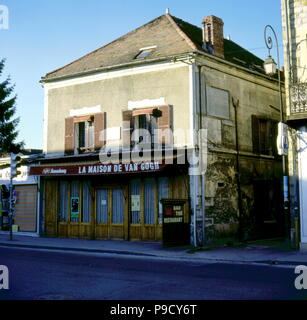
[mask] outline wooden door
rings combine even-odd
[[[57,181],[51,180],[46,180],[45,183],[45,235],[50,237],[54,237],[57,236],[57,214],[58,210],[57,206],[58,202],[58,193],[57,191],[58,185]]]
[[[99,239],[127,239],[127,204],[125,200],[126,196],[126,190],[121,188],[111,187],[113,188],[101,188],[96,190],[96,205],[95,203],[96,214],[95,237]]]

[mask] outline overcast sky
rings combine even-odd
[[[0,0],[0,5],[6,5],[9,10],[9,30],[0,30],[0,58],[6,58],[5,75],[10,75],[18,96],[17,107],[17,114],[20,118],[19,131],[19,139],[24,140],[27,148],[42,148],[43,124],[43,90],[39,82],[40,78],[48,72],[60,67],[140,26],[165,13],[165,9],[169,8],[171,14],[193,24],[200,26],[203,16],[216,15],[224,20],[224,37],[230,35],[231,39],[261,58],[265,58],[267,54],[264,42],[263,30],[266,24],[271,24],[278,35],[280,51],[282,58],[282,37],[280,0],[259,0],[255,1],[245,0],[151,0],[89,0],[85,1],[77,0]],[[271,54],[276,58],[276,48]]]

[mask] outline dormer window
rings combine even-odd
[[[156,47],[157,46],[150,46],[152,47],[141,48],[139,54],[134,58],[136,59],[145,58],[151,54],[152,54],[152,53]]]

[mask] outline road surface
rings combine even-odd
[[[85,253],[0,247],[0,265],[6,265],[9,269],[9,290],[0,289],[0,299],[55,300],[79,299],[102,300],[167,300],[171,299],[182,300],[259,299],[305,299],[307,295],[307,290],[296,290],[294,286],[294,267],[248,264],[215,263],[195,260],[188,261],[115,254],[91,254]]]

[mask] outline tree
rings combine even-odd
[[[16,101],[17,97],[16,95],[12,96],[13,91],[14,87],[10,82],[10,76],[7,79],[0,83],[0,156],[4,156],[11,152],[16,153],[20,151],[24,144],[23,142],[16,142],[18,131],[15,130],[19,122],[19,118],[13,118],[16,110]],[[0,62],[0,76],[2,75],[4,67],[5,60],[3,58]]]

